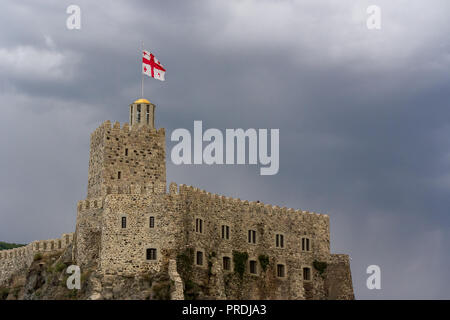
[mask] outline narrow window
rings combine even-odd
[[[126,147],[125,152],[125,156],[128,156],[128,149]]]
[[[282,264],[277,264],[277,277],[285,277],[285,266]]]
[[[156,260],[157,258],[157,253],[156,248],[148,248],[146,251],[146,259],[149,260]]]
[[[146,123],[149,124],[149,114],[150,114],[149,110],[149,106],[147,104],[146,117]]]
[[[121,220],[121,224],[122,228],[126,228],[127,223],[126,218],[127,217],[122,217]]]
[[[249,263],[251,264],[249,264],[250,268],[248,269],[250,269],[250,273],[253,274],[257,274],[257,262],[253,260],[252,259]]]
[[[310,239],[305,237],[303,237],[302,240],[302,251],[310,251]]]
[[[223,269],[226,270],[231,270],[231,261],[230,257],[223,257]]]
[[[197,218],[196,221],[196,227],[195,229],[197,233],[203,233],[203,220],[199,218]]]
[[[304,269],[303,267],[303,280],[306,281],[310,281],[311,279],[311,269],[309,267],[305,267]]]
[[[149,220],[149,226],[150,228],[154,228],[154,221],[155,223],[154,219],[155,220],[153,216],[151,216]]]
[[[284,248],[284,236],[281,234],[277,234],[276,237],[276,247],[279,248]]]
[[[133,107],[131,104],[130,109],[130,126],[133,122]]]
[[[199,265],[203,265],[203,252],[199,251],[197,251],[196,256],[196,264]]]
[[[137,108],[137,122],[140,123],[141,117],[141,105],[138,105]]]
[[[251,243],[255,244],[256,242],[256,231],[254,230],[248,230],[248,242]]]
[[[225,225],[222,225],[222,230],[221,228],[222,234],[221,232],[222,239],[227,239],[228,241],[229,237],[229,226]]]
[[[121,171],[118,171],[118,176],[117,174],[118,179],[121,179]]]

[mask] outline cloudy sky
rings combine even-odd
[[[272,1],[115,1],[112,7],[110,1],[2,1],[0,16],[0,149],[0,240],[23,243],[55,237],[74,230],[77,201],[86,197],[90,134],[103,120],[128,121],[128,104],[140,96],[140,40],[167,67],[166,82],[145,79],[146,97],[157,105],[156,126],[166,128],[168,151],[175,144],[169,141],[171,132],[178,127],[193,130],[193,120],[203,120],[203,128],[280,128],[280,170],[276,176],[260,176],[258,166],[174,166],[167,157],[167,180],[193,185],[214,193],[330,214],[332,252],[350,254],[353,280],[357,299],[450,298],[449,252],[450,164],[450,39],[449,2],[445,0],[422,1],[416,0]],[[366,8],[372,4],[378,4],[382,11],[381,30],[368,30]],[[68,30],[66,9],[72,3],[81,7],[81,30]],[[373,264],[381,266],[381,290],[368,290],[366,268]]]

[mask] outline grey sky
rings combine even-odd
[[[257,166],[175,166],[167,159],[168,180],[192,185],[220,194],[330,214],[332,252],[351,254],[353,279],[357,298],[450,298],[449,270],[450,146],[449,75],[450,59],[449,22],[450,3],[444,0],[422,1],[356,1],[115,1],[113,7],[110,1],[3,1],[0,13],[0,97],[2,114],[0,129],[0,241],[25,242],[53,237],[75,230],[76,202],[86,196],[90,133],[104,120],[128,121],[128,106],[140,93],[140,40],[167,67],[166,82],[145,79],[146,97],[157,105],[156,125],[166,128],[168,156],[173,145],[169,140],[171,131],[176,128],[193,129],[193,120],[203,120],[203,128],[280,128],[280,170],[277,176],[260,176]],[[382,30],[369,32],[366,27],[366,7],[373,3],[382,8]],[[365,285],[367,265],[378,264],[382,272],[382,290],[368,290]],[[81,6],[81,31],[66,30],[66,9],[71,3]]]

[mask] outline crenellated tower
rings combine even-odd
[[[105,122],[91,134],[89,170],[88,187],[88,198],[101,197],[111,193],[128,193],[133,186],[139,186],[143,192],[164,193],[166,189],[165,140],[165,133],[164,128],[156,130],[154,124],[155,105],[144,99],[138,99],[129,105],[129,114],[130,124],[126,123],[122,126],[117,121],[113,126],[109,121]]]

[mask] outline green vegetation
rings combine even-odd
[[[41,253],[36,253],[34,256],[34,261],[37,261],[42,259],[43,257]]]
[[[266,255],[259,255],[258,259],[260,263],[262,270],[265,272],[269,264],[269,257]]]
[[[194,251],[192,248],[188,248],[181,253],[177,255],[176,262],[177,260],[177,267],[178,271],[182,277],[186,280],[190,278],[194,261]]]
[[[52,269],[56,272],[60,272],[64,270],[67,266],[63,263],[59,262],[54,266],[54,269]]]
[[[201,290],[200,289],[199,285],[191,280],[189,280],[185,282],[184,295],[185,300],[196,300],[198,297]]]
[[[75,300],[78,298],[78,291],[77,289],[73,289],[69,291],[66,295],[68,299]]]
[[[6,300],[7,296],[8,298],[9,292],[9,288],[3,287],[1,288],[0,289],[0,300]]]
[[[154,298],[157,300],[170,300],[170,294],[172,286],[170,281],[160,283],[152,285],[152,290],[154,294]]]
[[[314,268],[318,271],[320,275],[322,275],[324,271],[325,271],[327,267],[327,263],[325,262],[323,262],[315,260],[313,263]]]
[[[233,251],[234,271],[235,273],[239,274],[239,275],[242,280],[245,271],[246,269],[246,265],[248,258],[248,254],[247,252],[243,252]]]
[[[25,244],[21,244],[9,243],[0,241],[0,250],[6,250],[20,247],[25,246]]]

